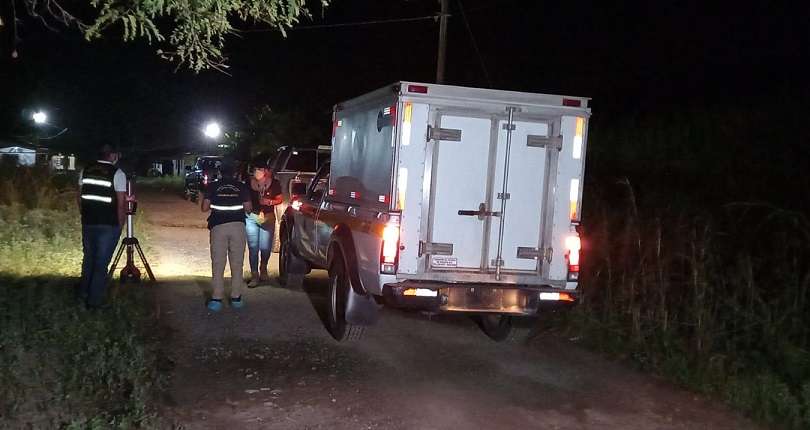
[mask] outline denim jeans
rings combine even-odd
[[[82,225],[83,262],[79,295],[85,299],[88,306],[94,307],[102,305],[107,285],[107,273],[111,258],[121,234],[121,227],[110,225]]]
[[[274,222],[269,222],[262,225],[258,223],[258,219],[256,214],[247,214],[245,226],[249,253],[249,263],[251,272],[256,273],[260,271],[266,272],[267,268],[267,264],[272,251],[275,227]],[[259,264],[259,254],[261,250],[261,267]]]

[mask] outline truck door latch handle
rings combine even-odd
[[[487,217],[499,217],[501,213],[500,212],[488,211],[486,209],[486,203],[480,203],[478,210],[460,210],[456,213],[461,216],[477,216],[479,220],[483,220]]]

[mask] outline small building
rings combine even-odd
[[[30,144],[4,140],[0,140],[0,157],[4,159],[13,159],[17,165],[24,166],[49,165],[48,152],[48,148],[40,147]]]

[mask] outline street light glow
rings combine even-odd
[[[42,111],[36,111],[32,116],[33,121],[37,124],[42,124],[46,123],[47,119],[47,115]]]
[[[216,139],[220,137],[222,132],[219,124],[215,122],[209,122],[205,127],[203,131],[205,136],[212,139]]]

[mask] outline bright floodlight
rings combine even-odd
[[[221,128],[219,124],[215,122],[211,122],[206,125],[203,131],[205,136],[212,139],[216,139],[220,137],[221,133]]]
[[[32,116],[32,118],[36,124],[42,124],[46,123],[47,119],[47,115],[44,112],[40,111],[36,111]]]

